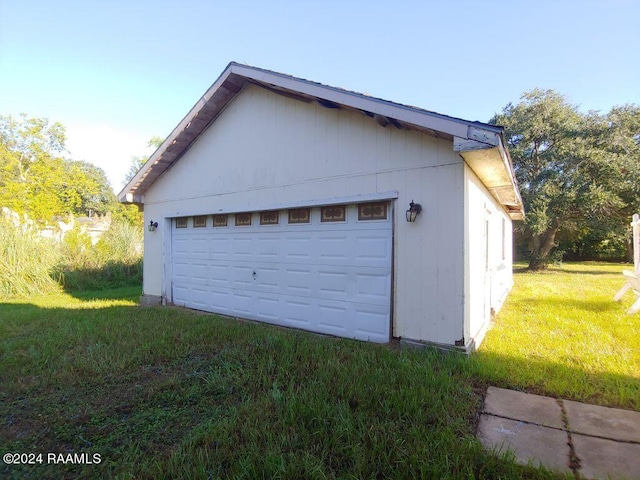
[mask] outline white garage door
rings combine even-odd
[[[172,239],[173,303],[186,307],[344,337],[376,342],[387,342],[390,336],[392,227],[389,202],[235,214],[177,218],[172,221]]]

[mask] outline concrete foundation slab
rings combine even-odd
[[[572,438],[575,453],[580,460],[581,467],[579,471],[581,475],[588,479],[613,479],[640,480],[640,444],[627,443],[581,435],[573,433]]]
[[[142,294],[140,298],[139,302],[141,306],[158,306],[162,304],[162,297],[160,296],[152,295],[148,295]]]
[[[491,415],[483,414],[481,417],[478,432],[478,436],[485,448],[501,451],[510,450],[514,453],[518,462],[522,464],[530,464],[537,467],[544,466],[558,472],[571,472],[569,466],[570,452],[567,433],[564,431],[502,418]]]
[[[557,401],[553,398],[547,397],[494,387],[489,387],[487,393],[485,400],[484,412],[491,414],[502,416],[550,427],[560,428],[564,428],[564,424],[562,420],[562,411]]]
[[[564,406],[571,431],[582,434],[593,435],[613,439],[640,443],[640,412],[630,411],[586,404],[565,400],[563,400]]]

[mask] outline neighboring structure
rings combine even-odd
[[[143,303],[170,304],[334,335],[384,343],[395,337],[409,342],[432,343],[471,350],[483,339],[493,312],[499,309],[512,285],[512,219],[523,218],[522,203],[500,127],[463,120],[232,62],[119,195],[120,201],[142,204],[149,229],[145,236]],[[411,201],[423,207],[413,223],[406,220]]]
[[[70,216],[67,218],[68,222],[57,220],[55,225],[48,224],[44,226],[40,226],[30,219],[27,214],[20,215],[7,207],[0,207],[0,215],[9,220],[15,225],[31,226],[37,229],[41,237],[51,239],[56,242],[62,242],[68,232],[72,230],[77,224],[81,233],[86,234],[91,238],[92,245],[96,245],[102,236],[109,228],[111,224],[111,214],[108,212],[105,216],[83,217],[76,217]]]

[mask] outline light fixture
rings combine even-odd
[[[410,203],[410,207],[406,212],[406,220],[411,223],[415,222],[417,216],[422,210],[422,206],[419,204],[414,203],[413,199]]]
[[[158,226],[158,222],[153,222],[155,221],[151,220],[148,226],[148,230],[151,232],[157,231],[156,230]]]

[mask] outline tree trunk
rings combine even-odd
[[[627,235],[625,241],[626,253],[625,258],[626,262],[631,263],[635,262],[634,261],[633,239],[631,235]]]
[[[531,270],[541,270],[546,269],[548,262],[548,255],[555,245],[555,236],[560,228],[556,225],[553,226],[542,234],[532,236],[532,249],[528,267]]]

